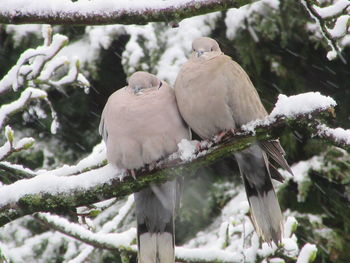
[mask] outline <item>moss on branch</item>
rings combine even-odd
[[[113,179],[108,183],[98,185],[87,190],[79,189],[69,192],[56,193],[44,192],[37,194],[29,194],[19,198],[16,202],[0,207],[0,226],[22,216],[41,211],[52,212],[58,214],[63,214],[68,213],[79,206],[87,205],[114,197],[121,197],[138,191],[152,183],[161,183],[178,176],[184,175],[188,176],[194,173],[201,167],[209,166],[219,160],[232,155],[232,153],[243,149],[247,147],[256,140],[262,140],[278,138],[286,128],[293,129],[298,129],[302,128],[312,135],[317,133],[318,124],[323,120],[333,117],[333,112],[329,110],[317,110],[312,113],[297,116],[292,118],[288,118],[281,116],[268,124],[256,125],[255,132],[240,130],[227,132],[220,142],[211,141],[208,147],[200,150],[192,161],[183,161],[179,159],[173,160],[164,160],[159,162],[156,169],[151,170],[147,167],[136,171],[137,181],[130,175],[124,177],[122,181],[118,178]],[[332,139],[328,140],[331,144],[337,144]],[[349,145],[344,148],[350,149]],[[327,138],[321,138],[327,141]]]

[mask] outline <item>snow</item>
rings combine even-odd
[[[289,238],[291,237],[296,228],[298,223],[296,219],[293,217],[289,216],[286,221],[284,225],[284,228],[283,233],[284,237]]]
[[[307,243],[308,244],[305,244],[301,250],[297,260],[296,263],[307,263],[311,262],[315,259],[317,251],[317,249],[316,245],[311,244]]]
[[[157,76],[161,79],[163,79],[172,85],[174,84],[181,65],[187,61],[187,58],[190,54],[192,47],[192,41],[196,38],[209,35],[215,27],[216,21],[221,15],[220,11],[208,14],[194,17],[182,20],[177,28],[173,28],[167,27],[161,38],[163,42],[166,38],[165,47],[165,51],[161,55],[155,67],[157,72]],[[154,52],[159,52],[159,48],[157,47]],[[152,27],[156,28],[155,23]]]
[[[297,183],[298,187],[298,194],[297,198],[298,202],[304,202],[307,195],[308,190],[311,185],[311,183],[310,179],[308,175],[309,170],[320,170],[323,164],[323,157],[319,156],[315,156],[310,159],[305,161],[301,161],[291,166],[294,176],[290,175],[287,171],[283,170],[279,170],[284,178],[292,180]]]
[[[280,0],[261,0],[248,5],[243,6],[239,8],[233,8],[228,10],[226,14],[225,24],[227,28],[226,35],[228,39],[234,39],[239,29],[243,29],[246,28],[246,19],[248,22],[248,28],[247,28],[251,35],[254,41],[258,42],[257,36],[253,30],[249,25],[250,22],[254,20],[253,14],[256,13],[260,14],[265,15],[272,10],[276,10],[279,8]]]
[[[349,0],[340,0],[332,1],[332,3],[327,2],[328,6],[322,7],[315,5],[312,6],[313,10],[309,9],[305,0],[301,0],[301,2],[314,20],[315,22],[315,27],[306,26],[319,40],[321,34],[327,42],[331,50],[327,54],[327,59],[332,60],[339,56],[346,65],[346,61],[340,53],[341,49],[350,44],[348,41],[349,36],[347,35],[348,31],[347,23],[350,17],[348,14],[349,8]],[[324,22],[331,21],[335,21],[334,28],[329,28],[326,23],[322,28],[320,19]],[[333,43],[332,40],[335,40],[336,43]],[[313,13],[316,11],[317,15]],[[318,3],[319,5],[322,3]],[[344,15],[340,14],[344,13]]]
[[[255,129],[258,125],[268,125],[274,121],[279,117],[282,116],[293,118],[303,114],[308,114],[313,112],[317,110],[324,110],[337,105],[334,99],[328,96],[324,96],[318,92],[309,92],[296,95],[288,96],[280,94],[274,108],[270,114],[264,119],[260,119],[252,121],[242,126],[242,130],[252,132],[254,135]]]
[[[182,139],[178,145],[179,150],[180,154],[180,159],[183,161],[191,161],[194,157],[195,159],[196,145],[200,142],[196,141],[191,141],[184,139]]]
[[[336,22],[333,28],[328,30],[328,31],[332,36],[334,38],[339,38],[343,36],[347,33],[347,29],[348,27],[347,25],[350,18],[350,15],[342,15],[336,19]]]
[[[50,129],[51,134],[56,134],[57,130],[59,127],[59,123],[57,119],[58,118],[53,118],[53,120],[51,124]]]
[[[54,194],[68,194],[72,191],[77,189],[86,190],[97,185],[108,184],[112,179],[119,178],[120,172],[116,168],[109,165],[104,166],[104,167],[82,173],[78,175],[69,177],[53,175],[49,172],[38,175],[33,178],[20,180],[10,185],[4,185],[0,187],[0,207],[15,201],[26,195],[31,194],[47,193]]]
[[[38,78],[39,80],[44,81],[48,81],[51,76],[53,75],[54,71],[65,64],[67,64],[69,63],[69,59],[65,56],[54,57],[51,61],[48,62],[46,66],[41,72]]]
[[[74,42],[70,43],[63,48],[58,54],[58,56],[64,56],[70,58],[77,56],[79,60],[81,65],[83,65],[87,68],[91,69],[91,71],[96,71],[96,62],[100,57],[101,48],[106,49],[109,47],[113,40],[118,39],[118,36],[126,33],[123,25],[107,25],[105,26],[87,26],[85,29],[85,33],[84,37]],[[90,74],[90,70],[83,73],[86,75]]]
[[[131,36],[122,55],[122,63],[125,71],[128,76],[138,70],[142,70],[149,71],[150,67],[154,69],[154,73],[161,79],[167,81],[170,85],[174,84],[178,72],[182,64],[187,61],[187,58],[190,53],[193,40],[198,37],[209,35],[214,28],[216,19],[221,16],[221,12],[217,12],[209,14],[190,18],[182,20],[177,28],[172,28],[167,25],[163,25],[155,23],[150,23],[144,26],[132,25],[124,27],[125,32]]]
[[[60,79],[55,81],[53,80],[49,80],[48,82],[49,84],[60,88],[62,86],[70,84],[76,80],[79,72],[78,73],[78,69],[79,61],[77,56],[73,56],[71,60],[71,61],[68,62],[69,66],[69,70],[67,74],[65,76]]]
[[[128,198],[126,202],[121,209],[119,209],[117,216],[116,216],[111,220],[110,220],[106,223],[105,223],[100,231],[100,233],[107,233],[111,232],[120,226],[121,223],[126,216],[129,212],[133,206],[134,202],[134,196],[132,193]]]
[[[6,141],[0,148],[0,160],[4,159],[4,158],[11,150],[11,145],[9,141]]]
[[[320,7],[316,5],[313,5],[313,7],[316,11],[323,19],[335,16],[343,12],[346,7],[350,6],[350,5],[348,0],[338,0],[333,2],[332,4],[325,7]]]
[[[5,30],[6,28],[6,33],[11,34],[12,38],[14,41],[15,47],[17,47],[21,45],[23,39],[27,37],[29,33],[30,34],[33,34],[39,37],[42,26],[37,24],[26,24],[24,25],[6,25]]]
[[[334,138],[336,142],[343,143],[348,144],[346,145],[350,146],[350,129],[346,130],[342,128],[338,127],[339,128],[330,128],[323,124],[321,124],[317,126],[318,134],[321,137],[325,136],[323,135],[329,136]]]
[[[28,49],[20,55],[20,57],[17,62],[10,70],[0,81],[0,93],[5,91],[12,87],[14,91],[17,91],[19,87],[23,85],[25,80],[35,78],[40,72],[44,64],[54,56],[68,41],[67,37],[59,34],[55,34],[52,39],[52,43],[48,46],[40,46],[35,49]],[[32,59],[33,61],[30,65],[25,65]],[[24,78],[26,75],[26,79]]]
[[[93,167],[99,166],[103,164],[103,163],[106,159],[106,150],[104,142],[101,142],[95,146],[92,151],[91,154],[81,160],[75,165],[70,166],[68,165],[63,165],[62,167],[52,170],[49,171],[45,170],[41,170],[37,171],[38,175],[48,174],[56,176],[66,176],[75,174],[80,173],[84,171]]]
[[[185,0],[170,0],[166,1],[158,0],[150,0],[146,1],[140,0],[135,0],[131,1],[127,0],[99,0],[91,1],[83,0],[75,2],[68,0],[62,0],[58,1],[54,0],[48,0],[44,1],[40,0],[31,0],[30,6],[26,0],[2,0],[0,4],[0,9],[2,13],[14,13],[15,11],[25,13],[30,12],[39,15],[49,14],[47,13],[55,14],[60,13],[61,16],[70,14],[79,13],[83,16],[96,13],[106,16],[111,16],[114,12],[121,13],[127,11],[132,11],[136,13],[139,13],[148,9],[165,9],[173,6],[178,7],[193,1]],[[199,3],[206,1],[204,0],[194,0]]]
[[[337,105],[333,98],[326,96],[320,94],[320,92],[309,92],[292,96],[288,96],[281,94],[278,96],[278,100],[274,108],[269,116],[272,117],[276,117],[282,115],[289,117],[293,117],[301,114],[305,114],[310,113],[316,110],[324,110],[331,107],[335,107]]]
[[[41,99],[46,98],[47,94],[46,92],[39,89],[33,88],[28,88],[23,91],[18,99],[8,104],[6,104],[0,107],[0,128],[2,127],[7,117],[11,114],[19,110],[24,107],[29,100],[34,99]]]
[[[136,238],[136,228],[131,228],[123,232],[119,233],[95,233],[88,230],[79,224],[73,223],[62,217],[48,213],[39,213],[37,217],[42,218],[46,221],[54,225],[58,225],[60,229],[61,228],[67,233],[71,235],[79,237],[85,240],[88,240],[92,242],[97,242],[103,244],[107,244],[108,246],[116,248],[121,247],[130,247],[131,242]]]
[[[220,262],[233,262],[231,263],[238,262],[242,262],[243,258],[242,255],[240,255],[234,252],[230,252],[222,250],[216,249],[204,248],[206,249],[198,248],[192,248],[190,249],[182,247],[176,247],[175,251],[176,257],[178,257],[182,259],[186,259],[186,261],[196,260],[205,258],[206,261],[213,262],[219,261]]]

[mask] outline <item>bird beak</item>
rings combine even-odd
[[[198,58],[199,57],[202,55],[203,55],[204,51],[202,50],[200,50],[196,52]]]

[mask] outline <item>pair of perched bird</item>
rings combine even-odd
[[[229,57],[222,53],[218,44],[214,39],[203,37],[193,40],[192,47],[193,51],[191,57],[182,67],[177,77],[174,90],[154,75],[144,72],[136,72],[129,78],[128,85],[112,94],[108,100],[101,117],[100,130],[107,147],[107,159],[111,164],[124,169],[136,169],[165,157],[176,151],[178,143],[183,139],[190,139],[191,135],[187,125],[203,139],[208,139],[223,131],[237,128],[250,121],[266,117],[267,113],[261,102],[258,94],[245,71]],[[282,215],[270,176],[281,178],[277,170],[269,161],[268,157],[287,170],[291,171],[284,157],[284,152],[277,139],[269,141],[257,141],[247,148],[234,154],[242,176],[251,210],[252,220],[258,235],[268,242],[280,243],[282,233]],[[153,185],[135,194],[139,263],[174,263],[174,219],[179,200],[179,187],[176,179],[159,185]]]

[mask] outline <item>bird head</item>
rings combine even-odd
[[[149,73],[147,72],[139,71],[134,73],[129,77],[128,82],[128,87],[136,94],[137,94],[147,89],[155,88],[159,89],[162,85],[162,81],[158,79],[155,75]]]
[[[196,39],[195,39],[192,44],[192,52],[193,50],[192,56],[195,57],[199,58],[204,55],[207,54],[216,53],[220,53],[221,55],[221,50],[218,43],[214,39],[207,37],[201,37]]]

